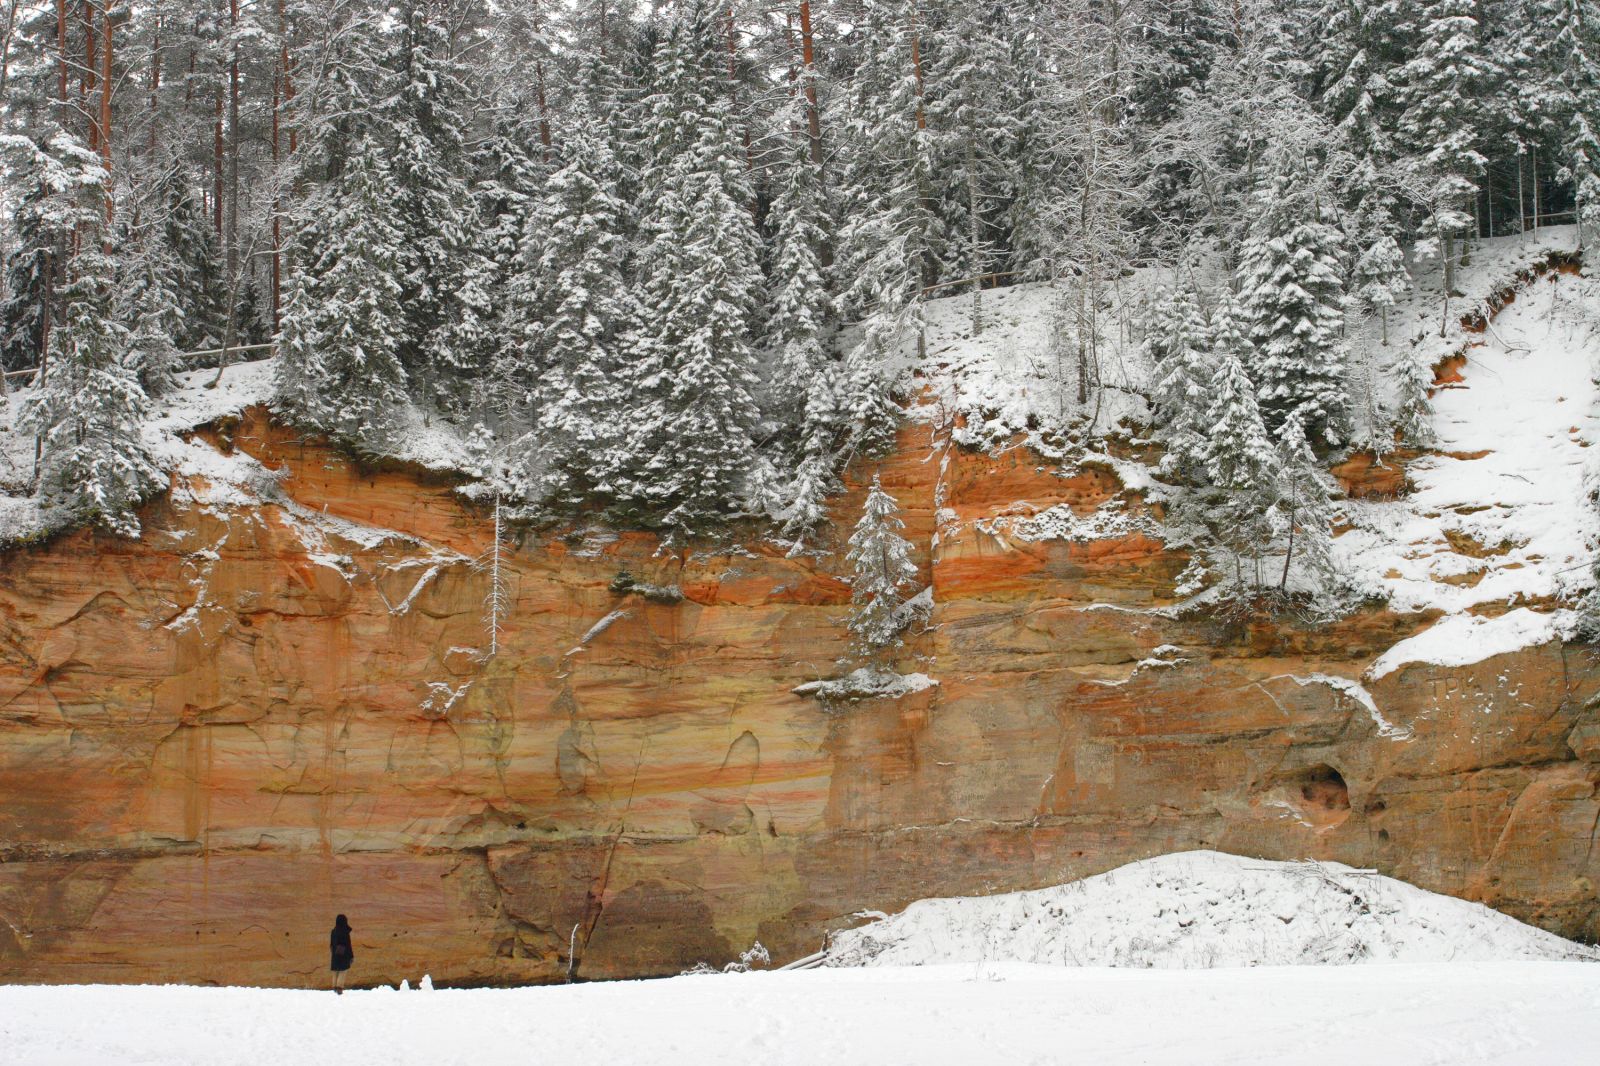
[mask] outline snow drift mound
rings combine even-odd
[[[1080,966],[1187,968],[1350,963],[1600,959],[1600,952],[1563,939],[1476,904],[1422,890],[1404,882],[1335,863],[1290,863],[1256,860],[1208,851],[1192,851],[1136,862],[1101,875],[1047,889],[986,897],[919,900],[900,914],[833,936],[823,963],[830,966],[910,966],[954,963],[1011,962]]]

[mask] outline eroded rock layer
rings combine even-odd
[[[1061,477],[1019,448],[996,458],[951,449],[925,426],[908,427],[883,479],[904,505],[935,606],[900,663],[939,682],[907,696],[830,707],[790,690],[838,671],[848,596],[838,555],[788,556],[775,544],[702,554],[665,549],[648,536],[530,539],[502,556],[511,605],[491,656],[484,616],[491,523],[440,481],[406,470],[367,470],[252,413],[210,443],[282,471],[278,488],[256,503],[191,475],[148,511],[137,543],[81,532],[0,558],[0,981],[202,981],[303,986],[325,979],[325,933],[336,911],[352,917],[358,981],[491,983],[669,974],[701,961],[722,964],[759,938],[780,961],[807,953],[861,909],[895,909],[917,898],[1042,887],[1169,851],[1202,847],[1272,858],[1331,858],[1489,904],[1567,936],[1600,936],[1594,839],[1600,815],[1600,718],[1590,705],[1600,674],[1590,649],[1548,645],[1461,668],[1406,667],[1363,688],[1349,685],[1378,654],[1428,621],[1373,612],[1327,629],[1243,628],[1161,615],[1183,563],[1109,468]],[[861,501],[840,501],[841,531]]]

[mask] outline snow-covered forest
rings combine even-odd
[[[420,427],[447,427],[467,469],[523,522],[585,517],[688,535],[752,520],[795,541],[815,530],[851,461],[885,452],[926,355],[926,302],[960,296],[971,335],[982,335],[997,286],[1048,285],[1056,409],[1029,430],[1064,455],[1110,433],[1157,444],[1170,521],[1199,547],[1197,577],[1269,597],[1328,591],[1329,463],[1347,452],[1427,445],[1432,360],[1477,240],[1576,222],[1581,240],[1600,226],[1600,11],[1591,0],[1016,0],[798,0],[794,3],[438,0],[428,3],[191,0],[6,1],[0,75],[5,120],[0,364],[23,460],[0,470],[0,487],[66,517],[137,535],[136,505],[165,483],[143,428],[185,371],[225,384],[232,364],[271,355],[278,415],[370,455],[391,454]],[[1130,384],[1105,372],[1109,357],[1137,351],[1151,372]],[[1431,326],[1390,321],[1398,301],[1430,300]]]

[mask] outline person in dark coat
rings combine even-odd
[[[351,935],[352,930],[344,914],[339,914],[330,933],[330,943],[332,979],[333,988],[336,994],[342,994],[345,977],[354,957]]]

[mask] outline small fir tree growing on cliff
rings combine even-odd
[[[1430,391],[1434,383],[1433,369],[1408,351],[1403,351],[1389,372],[1396,382],[1396,427],[1404,440],[1413,447],[1424,448],[1434,443]]]
[[[879,477],[875,474],[860,518],[848,543],[847,560],[853,568],[852,589],[853,605],[848,624],[853,637],[852,649],[859,658],[869,659],[899,642],[905,599],[901,592],[914,582],[917,571],[910,559],[911,544],[898,532],[905,527],[896,500],[883,490]]]

